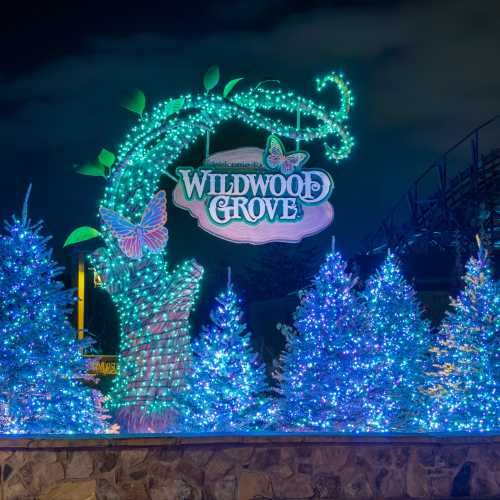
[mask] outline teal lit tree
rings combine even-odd
[[[486,251],[480,246],[477,258],[472,257],[466,264],[466,273],[464,277],[464,288],[451,303],[451,308],[442,324],[440,340],[431,350],[433,358],[433,368],[427,372],[428,379],[422,390],[429,396],[426,414],[422,417],[421,426],[436,431],[498,431],[500,427],[500,398],[498,381],[496,377],[498,370],[498,338],[500,334],[500,284],[494,280]]]
[[[288,329],[286,350],[281,357],[275,376],[279,383],[278,419],[285,430],[348,432],[364,430],[365,414],[364,401],[367,395],[367,378],[364,360],[368,348],[362,334],[362,310],[353,288],[356,282],[345,271],[346,264],[338,251],[329,254],[313,281],[312,287],[304,293],[294,318],[295,331]]]
[[[430,340],[430,323],[422,318],[421,309],[414,290],[404,277],[395,255],[389,252],[382,265],[368,281],[362,295],[365,305],[365,334],[371,345],[364,362],[369,365],[368,388],[365,401],[366,423],[367,430],[379,432],[396,431],[410,431],[414,421],[414,416],[419,413],[424,399],[417,389],[423,383],[424,371]]]
[[[63,289],[63,284],[57,280],[63,270],[52,260],[51,250],[47,248],[48,238],[41,236],[42,222],[32,224],[27,217],[28,190],[21,220],[15,217],[5,224],[5,234],[0,237],[0,368],[2,375],[0,382],[0,395],[3,413],[1,433],[92,433],[101,431],[105,426],[105,416],[98,406],[98,393],[88,388],[82,381],[89,378],[82,350],[87,344],[76,340],[76,331],[67,320],[73,303],[72,292]]]
[[[113,300],[117,307],[122,330],[118,360],[118,372],[113,381],[108,407],[121,427],[121,432],[163,432],[172,430],[178,417],[177,408],[177,399],[184,389],[185,381],[191,362],[189,316],[197,296],[203,268],[193,261],[186,261],[171,273],[167,270],[167,263],[162,255],[149,255],[138,263],[117,254],[111,268],[97,267],[106,288],[112,295]],[[101,249],[94,256],[102,256],[102,251],[111,259],[112,252],[107,249]]]
[[[245,90],[237,91],[236,86],[241,79],[229,80],[221,93],[215,92],[219,77],[218,67],[212,67],[205,75],[203,92],[184,95],[161,102],[150,111],[145,111],[146,100],[143,92],[137,91],[125,107],[138,115],[139,119],[128,132],[116,156],[103,148],[96,162],[80,167],[77,172],[86,175],[102,176],[107,182],[99,207],[104,223],[112,212],[127,233],[128,222],[144,233],[141,218],[157,192],[161,177],[178,180],[172,172],[182,153],[201,139],[206,141],[206,157],[209,153],[211,134],[225,122],[237,121],[257,130],[266,131],[299,143],[322,141],[326,158],[338,162],[348,157],[354,143],[346,123],[354,100],[349,85],[340,73],[331,73],[316,81],[316,91],[322,92],[330,86],[339,92],[339,105],[334,109],[327,109],[323,104],[286,90],[266,87],[265,82]],[[189,260],[172,269],[165,255],[157,251],[155,238],[151,238],[142,249],[119,240],[120,230],[103,223],[100,233],[106,246],[93,255],[92,264],[101,277],[103,286],[110,294],[118,312],[121,333],[118,373],[113,383],[110,407],[124,431],[141,432],[168,430],[175,419],[176,398],[183,392],[187,370],[191,363],[189,346],[190,336],[189,317],[197,297],[203,270],[196,262]],[[297,127],[298,115],[310,121],[311,125],[304,128]],[[98,236],[98,230],[87,228],[85,238]]]
[[[183,430],[189,432],[226,432],[261,429],[269,424],[269,388],[266,378],[265,366],[258,361],[256,353],[252,350],[250,335],[242,319],[243,315],[239,299],[230,283],[227,287],[216,299],[216,304],[211,313],[211,324],[203,328],[200,336],[193,344],[193,366],[184,395],[184,412],[182,423]]]

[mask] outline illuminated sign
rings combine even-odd
[[[178,167],[176,171],[179,180],[174,191],[174,202],[178,207],[188,210],[202,229],[216,236],[235,243],[264,244],[270,242],[297,242],[326,228],[333,221],[333,207],[328,201],[333,188],[333,180],[324,169],[302,169],[310,155],[304,151],[285,152],[283,145],[277,136],[273,135],[268,139],[265,151],[257,148],[245,148],[214,154],[200,168]]]
[[[111,355],[83,355],[88,361],[89,364],[88,367],[90,373],[102,376],[113,376],[117,374],[117,356]]]

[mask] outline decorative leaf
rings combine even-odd
[[[332,154],[332,156],[335,152],[335,151],[332,147],[325,143],[324,145],[325,151],[328,154]]]
[[[135,89],[131,94],[131,95],[124,99],[121,105],[126,109],[137,114],[142,115],[145,108],[146,102],[145,94],[139,89]]]
[[[91,227],[87,226],[81,226],[73,231],[67,238],[63,246],[64,247],[82,242],[88,240],[101,236],[101,233],[97,230]]]
[[[220,78],[220,74],[219,67],[216,65],[209,67],[204,76],[203,79],[204,86],[207,92],[213,89],[218,83]]]
[[[263,85],[267,83],[275,83],[278,85],[280,85],[280,81],[275,79],[267,79],[260,82],[255,86],[255,90],[259,88]]]
[[[106,177],[105,166],[98,162],[94,163],[89,163],[77,168],[76,171],[77,173],[82,175],[102,177]]]
[[[32,188],[32,184],[30,183],[27,190],[23,204],[22,213],[22,219],[23,225],[26,225],[28,218],[28,203]]]
[[[223,97],[225,98],[230,94],[233,89],[238,83],[239,82],[244,79],[242,76],[241,78],[237,78],[229,81],[225,86],[223,92]]]
[[[102,148],[98,156],[98,161],[103,165],[109,168],[112,166],[116,159],[116,156],[110,151],[104,148]]]
[[[166,116],[170,116],[171,115],[179,112],[182,108],[184,104],[184,99],[185,98],[181,97],[176,99],[169,102],[166,107]]]

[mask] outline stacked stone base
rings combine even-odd
[[[0,439],[1,499],[80,500],[124,500],[281,499],[328,499],[471,498],[500,498],[500,436],[433,437],[427,436],[389,437],[371,436],[269,435],[265,436],[151,437],[84,439]]]

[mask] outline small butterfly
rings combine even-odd
[[[304,151],[286,152],[283,143],[277,136],[273,134],[268,138],[264,155],[264,163],[266,167],[273,170],[279,168],[283,174],[288,175],[294,171],[300,169],[309,159],[309,153]]]
[[[166,194],[164,190],[160,190],[148,204],[141,219],[140,223],[136,225],[132,223],[126,218],[107,208],[100,208],[100,215],[113,234],[118,240],[119,247],[127,257],[134,259],[138,259],[142,258],[144,244],[152,253],[160,253],[166,245],[168,238],[168,231],[164,226],[167,220],[166,201]]]

